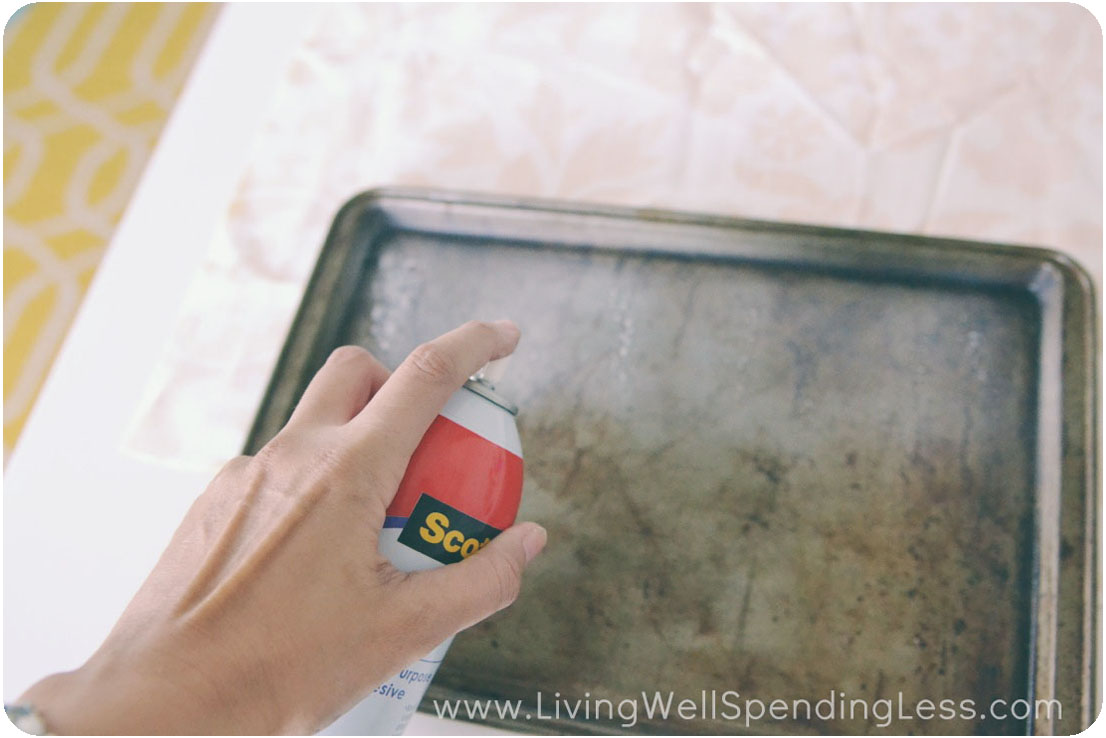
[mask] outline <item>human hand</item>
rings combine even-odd
[[[450,395],[484,363],[512,352],[520,335],[513,322],[466,324],[416,349],[392,375],[364,349],[346,346],[335,351],[313,379],[285,428],[255,456],[231,460],[192,506],[155,567],[101,647],[79,670],[42,679],[18,701],[36,707],[51,730],[60,733],[227,734],[312,733],[332,722],[378,684],[449,637],[513,602],[518,593],[522,571],[545,544],[545,530],[533,523],[514,525],[465,561],[433,570],[408,574],[397,571],[377,552],[377,536],[412,452]]]

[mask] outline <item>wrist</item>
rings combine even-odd
[[[98,652],[85,665],[74,671],[51,675],[32,686],[17,702],[31,706],[40,714],[48,731],[57,734],[147,734],[152,735],[181,734],[250,734],[280,732],[281,726],[252,708],[249,699],[226,700],[218,694],[202,672],[196,668],[165,657],[136,659],[118,654],[105,654]]]
[[[91,662],[74,671],[51,675],[32,686],[20,699],[20,703],[32,706],[38,711],[50,732],[56,734],[138,734],[197,733],[201,730],[181,725],[181,711],[173,706],[180,700],[155,681],[137,678],[125,669],[105,669],[102,664]]]

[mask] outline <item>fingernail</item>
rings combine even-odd
[[[519,333],[520,329],[515,322],[509,319],[500,319],[492,322],[493,324],[499,328],[514,333]]]
[[[535,524],[530,524],[523,537],[522,543],[527,564],[541,552],[545,545],[547,540],[547,532],[542,526]]]

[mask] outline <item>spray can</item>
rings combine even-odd
[[[416,449],[390,506],[379,540],[379,551],[396,567],[405,571],[425,570],[457,562],[475,553],[516,519],[521,496],[523,465],[521,446],[514,418],[518,409],[495,392],[494,383],[501,373],[502,362],[492,362],[479,374],[467,381],[449,400]],[[451,638],[377,687],[365,700],[323,732],[327,734],[402,735],[451,643]]]

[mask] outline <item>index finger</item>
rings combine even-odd
[[[506,356],[514,350],[520,335],[518,327],[508,319],[494,322],[471,321],[439,337],[417,347],[390,376],[360,413],[350,422],[350,426],[366,433],[373,432],[374,442],[384,444],[382,458],[394,460],[397,465],[397,476],[401,476],[418,444],[451,395],[459,389],[467,379],[489,361]]]

